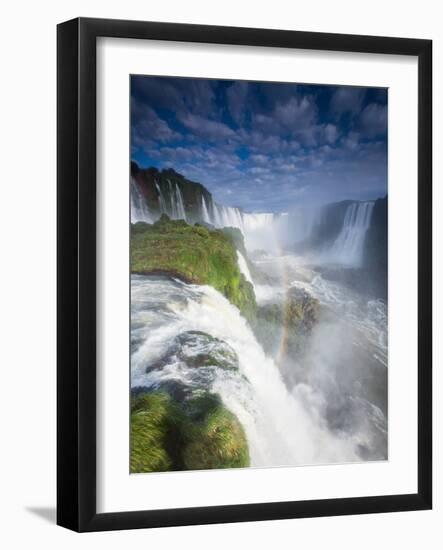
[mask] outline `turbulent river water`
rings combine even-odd
[[[259,305],[284,301],[288,292],[295,287],[305,290],[320,301],[322,314],[318,323],[308,337],[302,352],[293,358],[281,359],[286,327],[281,326],[274,346],[265,352],[253,329],[228,300],[211,287],[192,285],[167,277],[131,275],[131,387],[205,388],[219,394],[225,406],[235,414],[245,429],[250,452],[251,466],[257,467],[379,460],[387,459],[387,319],[385,302],[359,295],[340,283],[327,280],[318,268],[308,265],[303,258],[292,255],[261,254],[255,257],[249,270],[245,258],[239,255],[239,266],[253,283]],[[210,365],[203,369],[193,368],[192,357],[209,349],[212,354],[223,356],[224,366]],[[255,280],[254,272],[266,273],[266,278]],[[225,367],[231,360],[233,368]]]

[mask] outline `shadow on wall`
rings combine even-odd
[[[56,523],[56,507],[26,507],[26,510],[30,513],[35,515],[48,522],[52,524]]]

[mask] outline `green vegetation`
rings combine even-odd
[[[245,433],[237,418],[223,406],[218,396],[207,392],[203,392],[182,403],[176,403],[167,393],[155,392],[137,393],[131,397],[131,446],[130,469],[132,473],[152,472],[180,470],[245,467],[249,465],[249,453]]]
[[[251,319],[255,316],[256,305],[253,287],[244,277],[238,268],[235,242],[230,235],[220,230],[212,230],[197,224],[192,226],[181,220],[170,220],[165,214],[156,223],[151,225],[140,222],[132,226],[131,243],[131,272],[142,274],[169,274],[191,283],[209,285],[219,291],[239,309],[246,318]]]
[[[176,435],[180,433],[183,420],[181,411],[167,394],[157,393],[147,393],[139,395],[132,399],[131,408],[131,441],[130,468],[131,472],[156,472],[174,469],[174,464],[177,453],[175,449],[176,441]]]
[[[184,450],[183,457],[186,470],[245,467],[249,465],[249,456],[247,442],[243,428],[235,416],[221,405],[217,405],[206,417],[200,425],[196,427],[191,440]]]

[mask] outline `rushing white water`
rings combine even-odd
[[[155,182],[155,186],[158,193],[159,199],[160,212],[163,213],[168,214],[169,210],[167,206],[167,203],[160,187],[157,182]]]
[[[153,217],[150,212],[145,199],[141,193],[135,180],[131,176],[130,189],[131,211],[131,219],[132,223],[140,222],[153,223]]]
[[[287,385],[303,399],[315,397],[316,409],[334,431],[348,433],[356,443],[363,460],[378,460],[387,458],[387,377],[388,357],[387,306],[385,301],[368,297],[338,282],[326,279],[301,256],[288,255],[275,258],[267,254],[262,255],[253,262],[256,268],[255,291],[258,303],[261,307],[284,302],[293,289],[301,289],[319,301],[322,307],[322,313],[310,336],[304,340],[303,350],[294,355],[293,349],[287,346],[292,334],[284,331],[268,340],[267,348],[279,361],[279,366]],[[266,273],[266,278],[260,281],[259,272]],[[269,330],[265,325],[264,333],[265,337]]]
[[[202,221],[206,223],[211,224],[211,218],[209,214],[204,195],[202,195],[202,204],[201,213]]]
[[[370,225],[374,205],[374,201],[368,201],[366,202],[355,202],[349,205],[346,211],[341,231],[331,248],[327,254],[331,261],[349,266],[359,267],[362,263],[363,257],[364,244],[367,231]]]
[[[186,215],[183,198],[180,188],[178,184],[175,184],[175,206],[177,219],[182,219],[186,221]]]
[[[239,229],[243,231],[244,228],[243,223],[243,219],[242,212],[237,208],[220,205],[213,201],[213,224],[217,227],[234,227]]]
[[[183,198],[181,193],[180,188],[177,183],[173,184],[168,178],[169,194],[169,201],[170,205],[168,215],[173,219],[182,219],[186,221],[186,215]]]
[[[256,248],[270,249],[274,250],[279,246],[278,235],[282,235],[286,231],[282,231],[283,226],[286,222],[285,214],[276,215],[271,213],[246,213],[238,208],[221,205],[212,200],[208,203],[202,194],[199,215],[200,219],[189,219],[180,186],[168,178],[166,190],[155,180],[155,186],[158,194],[159,208],[160,214],[166,214],[172,219],[182,219],[191,223],[197,221],[202,221],[218,228],[231,227],[239,229],[244,236],[246,247],[252,250]],[[159,216],[150,212],[145,200],[142,196],[135,180],[131,178],[131,222],[144,221],[152,224]]]
[[[168,178],[168,191],[166,196],[157,182],[155,184],[158,194],[160,213],[168,215],[172,219],[182,219],[186,221],[187,219],[186,211],[182,194],[179,185],[176,183],[172,183]]]
[[[211,287],[190,285],[164,278],[133,276],[131,288],[132,320],[131,387],[157,387],[172,381],[195,386],[204,383],[211,390],[219,394],[226,407],[236,415],[244,427],[248,441],[252,466],[271,466],[343,462],[360,460],[355,448],[356,442],[352,438],[340,436],[331,432],[317,413],[315,391],[306,385],[289,392],[274,361],[265,354],[247,323],[238,310],[219,293]],[[174,353],[167,355],[171,342],[180,335],[196,334],[201,337],[202,332],[230,346],[237,354],[239,367],[238,371],[212,367],[203,378],[198,376],[199,369],[190,367]],[[148,368],[163,358],[162,368]],[[194,341],[193,348],[199,344]]]
[[[249,282],[254,286],[254,283],[246,260],[243,255],[240,251],[237,251],[237,256],[239,268],[242,274],[244,275],[245,279]]]
[[[246,246],[250,251],[259,248],[269,250],[276,250],[280,244],[279,239],[284,232],[281,230],[285,223],[286,219],[286,214],[260,213],[252,213],[244,212],[238,208],[220,205],[213,201],[212,205],[213,215],[211,216],[203,198],[202,211],[203,221],[210,223],[218,228],[229,227],[233,227],[239,229],[242,233],[244,237]]]

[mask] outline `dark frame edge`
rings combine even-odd
[[[89,532],[132,529],[174,527],[192,525],[201,525],[293,519],[351,515],[429,510],[431,506],[418,494],[397,495],[304,501],[268,503],[159,510],[107,513],[97,514],[80,528],[79,532]]]
[[[432,433],[432,340],[432,186],[432,40],[423,40],[421,50],[418,56],[418,368],[418,493],[430,509],[432,509],[433,492],[432,483],[433,456]]]
[[[78,151],[78,122],[79,104],[78,81],[78,55],[79,27],[78,20],[71,20],[57,26],[57,524],[75,530],[79,530],[78,512],[79,508],[78,451],[79,426],[78,421],[78,302],[77,298],[78,282]]]

